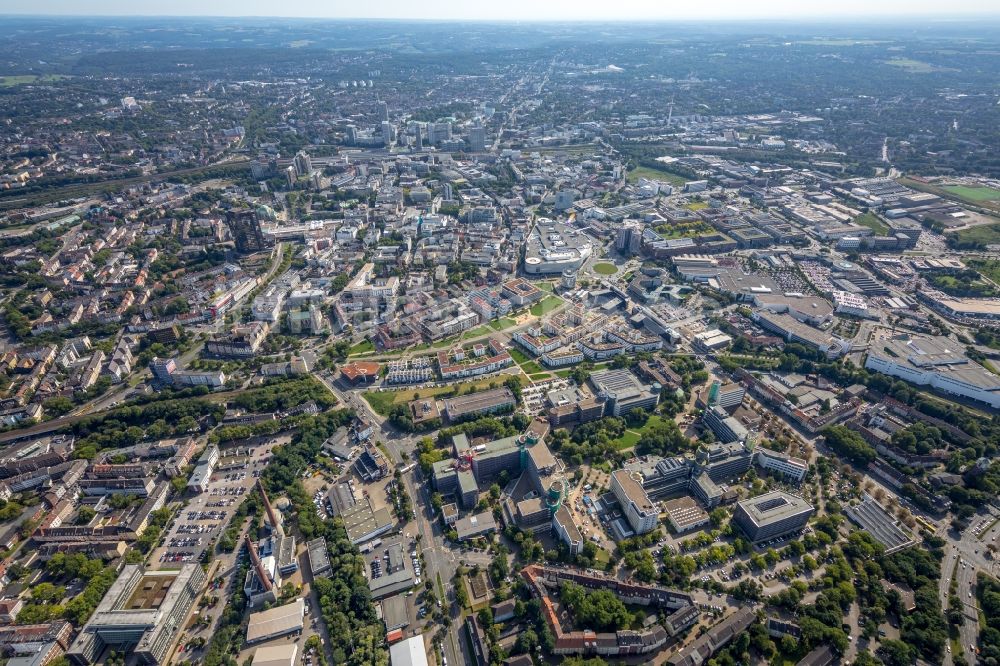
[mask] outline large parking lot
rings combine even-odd
[[[226,527],[233,514],[247,493],[252,492],[255,482],[264,469],[273,447],[281,442],[280,438],[271,440],[266,444],[251,448],[246,458],[245,466],[237,469],[217,470],[212,477],[207,491],[192,498],[179,510],[165,535],[162,543],[150,556],[150,563],[152,567],[171,568],[187,562],[199,561],[205,549]]]

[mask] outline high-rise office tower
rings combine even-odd
[[[478,124],[469,129],[468,138],[471,152],[484,152],[486,148],[486,133],[485,128]]]
[[[388,106],[387,102],[381,100],[377,102],[377,106],[378,116],[379,120],[384,122],[389,120],[389,113]]]
[[[311,157],[304,151],[299,151],[294,158],[294,165],[297,176],[304,176],[309,174],[313,171]]]

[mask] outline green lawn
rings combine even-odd
[[[601,275],[612,275],[616,273],[618,269],[614,264],[609,263],[605,262],[601,262],[594,265],[593,270],[597,273]]]
[[[954,236],[960,241],[977,242],[987,245],[996,244],[1000,244],[1000,224],[992,224],[973,227],[955,232]]]
[[[989,187],[950,185],[942,187],[942,189],[953,194],[958,197],[974,202],[991,201],[1000,200],[1000,190]]]
[[[368,353],[375,351],[375,345],[369,340],[364,340],[350,347],[348,354],[350,356]]]
[[[562,299],[554,295],[549,295],[533,305],[530,309],[530,313],[535,316],[542,316],[556,309],[563,303]]]
[[[490,328],[495,331],[501,331],[516,325],[516,320],[504,317],[493,321],[489,325]]]
[[[641,438],[641,434],[632,430],[627,430],[621,437],[613,441],[613,445],[616,450],[622,450],[633,447],[638,443]]]
[[[524,372],[529,375],[544,372],[544,368],[540,364],[535,361],[528,361],[519,364]]]
[[[982,188],[959,186],[940,186],[903,177],[897,180],[900,184],[912,189],[937,195],[943,198],[972,204],[998,211],[1000,211],[1000,197],[996,198],[988,197],[983,193],[975,190],[987,190],[991,188]],[[979,198],[970,198],[971,191],[976,191],[975,193]]]
[[[542,381],[551,379],[553,377],[548,373],[543,372],[541,373],[530,374],[529,377],[532,381]]]
[[[630,448],[636,445],[648,429],[657,424],[663,422],[663,418],[654,414],[641,426],[630,430],[626,430],[624,435],[613,441],[615,450],[619,451]]]
[[[520,365],[524,363],[530,362],[532,359],[528,356],[520,348],[516,347],[510,347],[507,351],[516,363]]]
[[[491,327],[492,326],[487,324],[466,332],[463,337],[470,340],[472,339],[490,335],[496,330]]]
[[[550,293],[554,291],[555,284],[551,282],[538,282],[534,283],[536,287],[543,291]]]
[[[387,415],[391,406],[395,403],[398,392],[394,391],[391,392],[387,391],[385,392],[365,392],[364,397],[375,412],[382,415]]]
[[[637,182],[641,178],[654,179],[668,182],[673,185],[678,186],[682,186],[687,183],[686,179],[680,176],[664,170],[642,166],[635,168],[628,172],[627,179],[630,182]]]
[[[989,259],[985,260],[979,259],[969,259],[966,263],[983,275],[995,282],[1000,283],[1000,260]]]
[[[40,77],[36,75],[12,75],[0,76],[0,87],[12,87],[18,85],[39,82],[52,82],[69,78],[63,75],[49,74]]]
[[[621,450],[633,447],[638,443],[645,431],[655,424],[661,423],[663,419],[659,416],[652,414],[644,425],[636,429],[629,429],[619,438],[612,442],[616,450]]]
[[[554,373],[557,377],[564,378],[569,377],[572,371],[571,369],[562,369],[564,370],[559,370]]]
[[[869,212],[870,213],[864,213],[853,220],[855,223],[868,228],[872,230],[875,235],[884,236],[890,232],[890,228],[874,214]]]
[[[704,202],[700,201],[696,201],[685,205],[684,207],[691,211],[695,211],[702,210],[708,208],[708,204]]]

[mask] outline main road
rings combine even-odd
[[[942,608],[946,608],[952,573],[955,572],[956,593],[962,605],[963,621],[959,629],[961,649],[967,663],[972,664],[979,662],[976,653],[979,630],[979,610],[976,589],[977,574],[981,572],[997,578],[998,565],[991,557],[987,557],[988,549],[1000,535],[1000,511],[988,506],[988,513],[976,516],[971,525],[946,547],[938,593],[942,601]],[[945,663],[949,664],[952,655],[947,653]]]
[[[401,474],[404,487],[411,499],[415,514],[416,534],[420,534],[420,548],[425,561],[424,579],[434,582],[436,595],[440,596],[441,591],[437,584],[439,580],[444,589],[444,610],[452,619],[447,639],[442,646],[450,664],[463,664],[468,662],[464,646],[457,635],[461,613],[456,605],[453,587],[451,582],[457,568],[457,557],[445,543],[441,527],[434,519],[431,507],[429,486],[423,478],[419,466],[413,465],[411,469]],[[397,469],[406,462],[403,455],[415,462],[414,447],[419,438],[399,431],[373,410],[358,392],[343,390],[325,374],[315,373],[316,377],[338,398],[342,405],[351,408],[359,415],[378,427],[381,440]]]

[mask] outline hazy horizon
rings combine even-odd
[[[120,0],[93,0],[86,3],[83,12],[79,0],[44,0],[39,3],[8,8],[8,2],[0,0],[0,15],[32,17],[84,17],[279,18],[380,20],[564,22],[585,21],[669,21],[840,20],[914,19],[956,20],[988,16],[1000,17],[1000,8],[986,0],[955,0],[947,5],[931,0],[884,0],[876,4],[866,0],[843,0],[833,12],[828,3],[787,0],[764,0],[754,3],[725,0],[700,5],[678,4],[674,6],[654,0],[622,0],[616,3],[551,0],[542,4],[525,0],[509,0],[503,3],[476,6],[455,0],[440,0],[420,6],[401,0],[384,0],[375,6],[346,6],[341,2],[330,3],[317,0],[302,0],[275,13],[273,3],[260,0],[221,0],[211,3],[189,0],[177,0],[166,7],[161,3]]]

